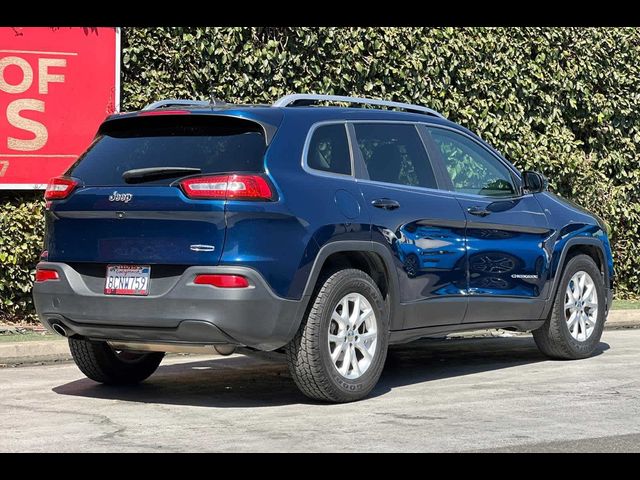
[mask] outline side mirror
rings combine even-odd
[[[540,173],[535,171],[525,171],[522,176],[525,193],[538,193],[547,190],[548,186],[548,182],[546,178]]]

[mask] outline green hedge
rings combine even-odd
[[[640,170],[636,159],[640,141],[640,30],[630,28],[182,28],[150,28],[124,31],[124,107],[137,109],[152,100],[169,97],[208,98],[209,94],[231,102],[271,102],[282,94],[304,92],[362,95],[425,104],[476,132],[503,153],[521,169],[538,169],[548,176],[552,189],[602,216],[611,226],[617,276],[617,297],[640,295],[640,279],[635,268],[640,252]]]
[[[640,253],[640,172],[636,159],[640,143],[640,30],[631,28],[203,28],[143,28],[123,29],[123,109],[136,109],[151,101],[168,97],[207,99],[210,94],[230,102],[271,102],[282,94],[304,92],[362,95],[428,105],[480,134],[520,168],[539,169],[549,177],[552,189],[603,216],[611,226],[616,268],[618,275],[617,298],[640,295],[640,279],[634,266]],[[32,247],[27,248],[33,255],[18,266],[21,276],[2,270],[0,281],[3,297],[14,304],[1,307],[5,313],[31,307],[23,293],[28,272],[36,258]],[[29,219],[25,217],[36,205],[28,202],[17,210],[21,198],[13,198],[9,206],[2,207],[3,230],[24,222],[27,230],[37,237],[41,227],[33,228],[38,212]],[[3,232],[2,242],[14,249],[27,239]],[[12,214],[8,220],[3,218],[8,208]]]
[[[13,321],[33,318],[33,308],[31,296],[31,288],[33,281],[35,265],[42,250],[43,218],[44,203],[40,192],[17,193],[0,191],[0,321]]]

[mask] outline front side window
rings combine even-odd
[[[465,193],[487,196],[513,196],[516,192],[512,178],[508,168],[493,155],[476,143],[462,135],[452,131],[438,128],[427,128],[437,148],[441,154],[455,191]]]
[[[415,126],[411,124],[373,123],[354,123],[358,144],[368,172],[370,180],[401,185],[437,188],[435,177],[428,157],[422,141]]]
[[[311,169],[346,175],[351,175],[351,162],[349,149],[345,126],[344,124],[332,124],[317,127],[313,133],[309,146],[307,158],[307,164]]]

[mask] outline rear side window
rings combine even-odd
[[[128,170],[158,167],[175,167],[198,168],[202,174],[228,172],[264,172],[263,158],[266,148],[262,127],[258,123],[230,117],[195,115],[164,115],[155,117],[137,117],[113,121],[105,124],[89,148],[68,171],[67,175],[81,179],[87,186],[126,185],[121,175]],[[154,179],[139,185],[168,185],[185,174],[174,177]]]
[[[344,124],[333,124],[317,127],[313,133],[310,142],[307,157],[307,165],[312,169],[321,171],[347,175],[351,175],[351,161],[349,147],[346,132],[346,128]]]
[[[371,180],[395,184],[423,187],[437,189],[434,173],[424,146],[415,126],[411,124],[354,123],[358,144],[368,171]]]

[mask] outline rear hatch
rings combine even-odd
[[[61,179],[61,183],[70,182],[70,195],[50,201],[47,214],[48,261],[71,263],[80,262],[134,264],[216,265],[221,255],[225,237],[225,196],[194,196],[184,189],[181,180],[228,172],[264,173],[265,134],[261,125],[253,121],[229,116],[164,111],[107,121],[101,127],[93,143]]]

